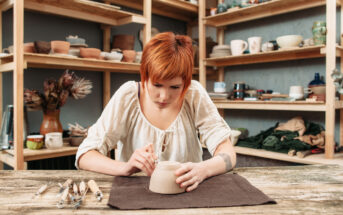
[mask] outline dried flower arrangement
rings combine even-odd
[[[42,93],[37,90],[33,90],[25,89],[24,94],[24,102],[28,109],[29,110],[42,110],[45,112],[49,110],[56,110],[61,108],[65,104],[68,97],[72,97],[75,99],[82,99],[87,95],[91,93],[92,86],[92,82],[83,78],[78,78],[73,72],[69,73],[67,69],[58,80],[49,79],[44,81],[44,93]]]

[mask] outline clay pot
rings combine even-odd
[[[42,41],[35,41],[34,43],[34,47],[37,53],[49,54],[51,49],[51,44],[50,42]]]
[[[180,169],[181,165],[179,162],[171,161],[163,161],[158,163],[150,179],[149,190],[156,193],[167,194],[173,194],[185,192],[185,188],[181,188],[176,182],[176,177],[175,172],[179,167]]]
[[[136,56],[136,52],[133,50],[123,50],[123,60],[121,61],[126,62],[130,62],[130,63],[134,62]]]
[[[51,48],[53,53],[64,54],[68,54],[69,49],[70,47],[70,43],[65,41],[59,41],[55,40],[57,41],[51,41]]]
[[[40,134],[45,135],[46,133],[55,132],[63,132],[62,124],[61,123],[59,119],[60,114],[60,110],[58,109],[56,110],[47,110],[43,112],[43,120],[41,124],[40,130]]]
[[[122,50],[132,50],[134,49],[134,45],[135,37],[132,35],[116,35],[114,36],[113,37],[112,44],[112,48],[118,48]]]
[[[85,58],[99,59],[100,58],[101,50],[96,48],[80,48],[80,57]]]
[[[34,43],[32,42],[28,42],[30,43],[24,43],[24,45],[23,49],[25,53],[33,53],[37,52],[35,50]],[[3,51],[4,52],[13,53],[14,49],[13,45],[9,46],[8,48],[4,48]]]

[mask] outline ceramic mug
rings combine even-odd
[[[226,83],[224,82],[215,82],[214,85],[214,92],[221,93],[226,92]]]
[[[46,133],[45,136],[45,144],[48,149],[52,149],[61,148],[63,146],[63,142],[62,133],[60,132],[52,132],[50,133]]]
[[[290,89],[289,93],[289,97],[293,98],[297,100],[299,99],[303,99],[304,97],[304,93],[309,93],[313,92],[308,88],[305,88],[305,89],[301,86],[291,86]]]
[[[249,52],[252,54],[259,53],[261,49],[261,47],[262,37],[250,37],[248,38],[249,48]]]
[[[274,44],[270,42],[265,42],[267,43],[263,43],[261,48],[262,52],[264,52],[273,51],[274,49]]]
[[[233,56],[238,55],[244,54],[243,53],[248,47],[248,43],[246,41],[242,40],[232,40],[230,43],[231,47],[231,51]]]

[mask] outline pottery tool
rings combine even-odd
[[[57,207],[61,209],[62,208],[64,207],[64,203],[68,200],[69,192],[69,186],[64,189],[59,201],[58,200]]]
[[[73,180],[72,182],[72,179],[67,179],[60,189],[59,193],[62,193],[67,187],[70,188],[72,184]]]
[[[45,192],[50,184],[52,183],[50,182],[48,182],[48,183],[41,186],[35,194],[35,196],[38,196]]]
[[[81,196],[82,197],[78,199],[80,200],[76,201],[76,203],[74,204],[74,208],[77,209],[80,207],[85,197],[88,190],[88,187],[86,187],[86,188]]]
[[[86,191],[87,189],[88,191],[88,188],[85,182],[83,181],[81,181],[79,187],[80,195],[82,196]]]
[[[95,196],[98,200],[99,201],[101,201],[103,197],[103,195],[98,186],[94,180],[89,180],[88,182],[88,186],[92,192],[93,192]]]

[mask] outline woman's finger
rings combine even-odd
[[[187,187],[186,191],[189,192],[197,188],[199,184],[199,183],[197,180],[194,184],[188,187]]]
[[[187,180],[183,181],[180,185],[180,187],[188,187],[192,185],[199,180],[196,179],[196,176],[192,176],[194,177],[191,177]]]
[[[176,179],[176,183],[181,185],[182,184],[187,181],[191,180],[193,177],[192,173],[191,172],[187,172],[187,173],[182,175]],[[182,187],[184,187],[183,185]]]
[[[136,156],[136,160],[144,166],[148,171],[148,172],[152,172],[154,168],[153,164],[149,160],[149,156],[148,154],[144,152],[138,152]],[[143,154],[145,153],[145,155]]]
[[[175,175],[178,176],[184,175],[185,173],[189,172],[192,168],[192,167],[191,163],[185,163],[187,164],[182,164],[182,166],[178,169],[175,171]]]

